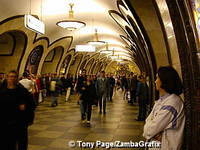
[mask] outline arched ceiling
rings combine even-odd
[[[0,14],[1,12],[0,20],[3,20],[9,17],[24,14],[28,14],[31,10],[31,14],[36,15],[45,23],[45,35],[38,35],[38,37],[45,36],[49,38],[51,42],[62,37],[67,36],[73,36],[73,42],[71,48],[75,47],[75,45],[80,44],[86,44],[88,41],[93,40],[95,27],[98,31],[98,35],[99,39],[105,41],[109,43],[109,49],[116,50],[115,55],[120,55],[120,57],[131,60],[132,58],[128,49],[125,48],[126,42],[119,35],[126,35],[124,31],[116,24],[108,12],[110,10],[118,10],[117,5],[117,0],[0,0]],[[68,5],[71,1],[75,4],[73,9],[74,11],[74,19],[77,20],[82,21],[86,23],[86,27],[73,31],[69,31],[60,27],[56,25],[56,22],[63,20],[68,20],[68,15],[69,7]],[[104,45],[103,47],[98,47],[98,50],[106,49]]]

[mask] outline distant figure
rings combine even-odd
[[[79,98],[77,102],[80,106],[81,112],[81,114],[84,114],[84,108],[83,101],[81,101],[80,97],[83,91],[84,89],[85,91],[85,85],[87,80],[86,71],[87,70],[83,69],[80,76],[78,78],[76,85],[76,90],[79,96]],[[84,119],[85,118],[82,118],[82,122]]]
[[[66,79],[65,79],[63,84],[65,89],[66,89],[66,97],[65,101],[68,101],[71,93],[72,87],[73,78],[72,78],[70,74],[68,74]]]
[[[76,90],[79,94],[81,92],[83,85],[84,87],[84,82],[87,80],[86,77],[87,79],[86,75],[86,71],[87,70],[83,69],[80,76],[79,75],[76,87]]]
[[[108,88],[108,81],[105,76],[105,72],[103,71],[101,71],[100,76],[97,80],[96,83],[96,90],[98,98],[99,106],[99,112],[101,115],[102,111],[102,106],[103,108],[103,113],[106,114],[106,99]]]
[[[139,80],[137,86],[136,95],[138,98],[139,109],[138,118],[135,120],[140,121],[144,121],[146,118],[147,109],[147,105],[149,102],[148,91],[149,93],[148,87],[146,83],[146,80],[144,76],[140,75],[138,78]]]
[[[0,85],[4,82],[5,78],[4,79],[4,74],[0,73]]]
[[[133,74],[135,73],[131,72],[130,74],[130,78],[128,84],[129,82],[130,95],[130,99],[129,103],[133,104],[134,103],[136,102],[136,96],[137,82],[137,76]]]
[[[158,149],[163,150],[180,150],[183,138],[183,134],[185,122],[184,105],[182,100],[179,95],[182,93],[182,83],[180,78],[178,74],[174,68],[170,67],[160,67],[158,70],[157,74],[157,78],[155,82],[156,84],[156,89],[159,91],[160,97],[155,103],[155,104],[150,114],[146,120],[146,122],[144,126],[144,131],[143,135],[146,139],[150,141],[154,140],[161,142],[161,147]]]
[[[51,107],[54,107],[58,105],[58,98],[60,90],[59,92],[60,89],[58,88],[60,88],[59,85],[59,80],[56,74],[53,74],[50,81],[50,93],[52,101],[51,103]]]
[[[115,79],[113,78],[113,74],[110,74],[110,77],[108,79],[109,91],[108,96],[109,94],[109,100],[112,101],[113,93],[115,85]]]

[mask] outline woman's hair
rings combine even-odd
[[[160,78],[161,82],[161,88],[165,90],[167,92],[171,94],[172,94],[180,95],[182,93],[183,87],[182,82],[177,72],[174,68],[169,66],[164,66],[166,67],[160,67],[158,70],[158,77]]]

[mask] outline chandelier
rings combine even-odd
[[[74,4],[73,3],[69,3],[70,8],[69,13],[69,20],[65,20],[57,22],[56,25],[57,25],[68,30],[72,31],[83,27],[87,25],[85,23],[80,21],[74,20],[74,13],[73,8]]]
[[[106,49],[105,50],[101,50],[100,53],[105,54],[112,54],[114,50],[113,48],[113,50],[109,50],[108,45],[108,41],[106,44]]]
[[[95,40],[86,42],[91,45],[98,46],[104,45],[105,43],[105,41],[99,41],[98,36],[97,29],[95,29],[95,32],[94,39]]]

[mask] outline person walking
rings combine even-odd
[[[105,71],[101,71],[100,76],[97,80],[96,83],[96,90],[98,98],[99,106],[99,111],[100,115],[102,113],[102,109],[103,109],[103,113],[106,114],[106,99],[108,88],[108,81],[105,76]]]
[[[6,79],[5,80],[5,84],[0,85],[1,108],[0,111],[1,125],[0,123],[1,149],[4,150],[27,150],[28,148],[28,125],[29,125],[33,122],[33,118],[30,118],[30,112],[33,113],[35,107],[29,103],[31,102],[29,101],[33,102],[33,98],[28,91],[23,85],[18,82],[18,73],[15,71],[10,71],[7,75]]]
[[[63,85],[66,91],[65,101],[67,102],[69,99],[71,92],[72,86],[72,82],[73,82],[70,74],[67,74],[67,78],[64,80],[63,81]]]
[[[80,99],[82,102],[83,106],[83,110],[81,114],[81,118],[84,124],[86,118],[87,120],[87,125],[90,126],[90,123],[92,111],[92,106],[97,98],[96,92],[95,85],[90,77],[88,75],[87,80],[83,87]]]
[[[50,93],[52,101],[51,103],[51,107],[54,107],[58,105],[58,101],[57,98],[59,95],[59,79],[58,79],[56,74],[53,74],[51,78],[50,85]]]

